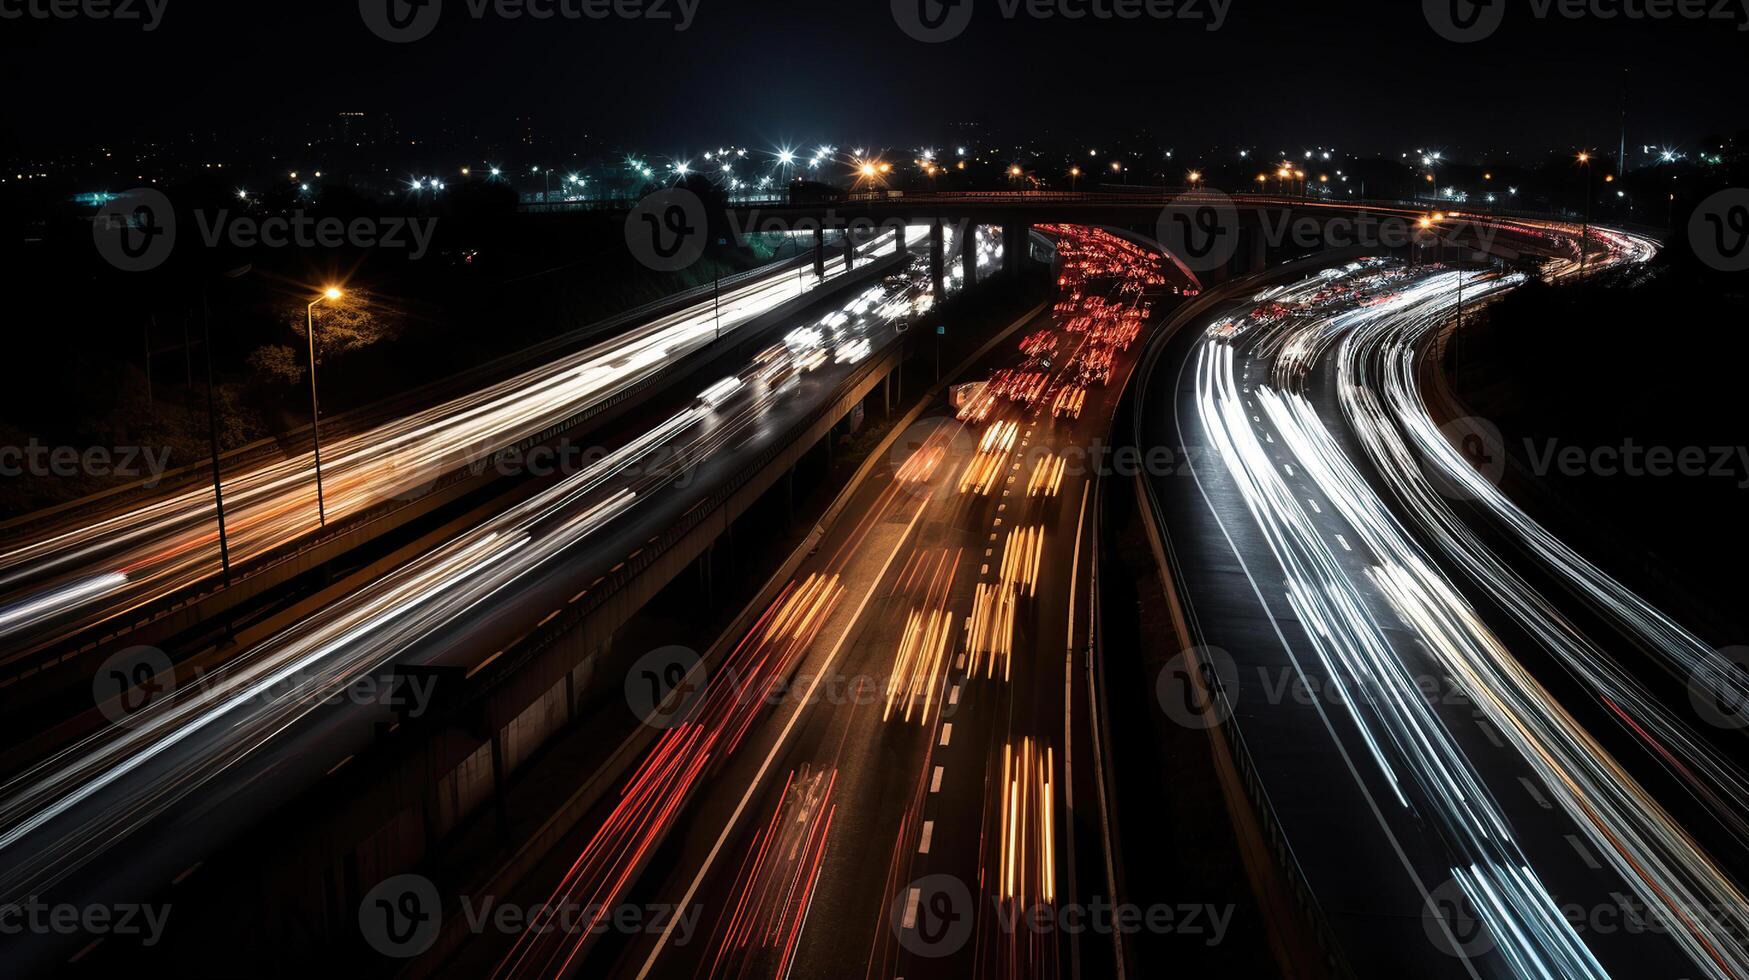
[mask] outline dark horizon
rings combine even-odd
[[[1280,10],[1201,3],[1183,8],[1202,19],[1036,21],[1020,13],[1008,21],[999,0],[978,4],[963,35],[928,45],[905,37],[888,3],[837,5],[829,12],[791,0],[699,0],[692,23],[571,19],[507,19],[463,0],[451,0],[427,38],[395,45],[372,34],[355,3],[322,10],[170,0],[150,32],[139,22],[8,20],[12,82],[32,92],[6,110],[5,141],[24,154],[116,141],[164,141],[199,132],[237,138],[292,136],[340,111],[387,112],[408,135],[434,140],[440,132],[494,133],[525,116],[549,145],[573,146],[585,137],[654,152],[688,152],[728,140],[785,145],[938,139],[957,123],[974,123],[1005,140],[1104,138],[1146,130],[1165,145],[1268,144],[1332,146],[1361,156],[1424,145],[1493,156],[1569,146],[1614,150],[1626,87],[1628,142],[1697,150],[1694,140],[1738,131],[1745,124],[1733,95],[1743,39],[1734,22],[1540,19],[1520,12],[1484,41],[1460,45],[1439,37],[1418,4],[1352,4]],[[1533,99],[1561,108],[1554,116],[1525,111]],[[487,65],[514,65],[516,76],[487,72]],[[673,0],[661,12],[681,16]]]

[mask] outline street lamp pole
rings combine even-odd
[[[216,430],[216,407],[211,348],[210,319],[210,303],[207,284],[203,282],[202,289],[203,348],[205,358],[206,390],[209,425],[209,436],[215,504],[219,537],[221,564],[225,586],[230,585],[230,564],[223,498],[219,448]]]
[[[342,295],[341,291],[332,287],[307,305],[307,333],[309,356],[312,417],[312,433],[319,521],[319,526],[325,527],[325,502],[322,479],[319,432],[319,410],[317,390],[313,316],[313,307],[324,299],[336,300]]]
[[[1587,259],[1592,192],[1591,183],[1590,156],[1588,152],[1581,152],[1577,158],[1585,172],[1585,191],[1584,214],[1580,246],[1580,266],[1579,273],[1581,280],[1585,277]]]

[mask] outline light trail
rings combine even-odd
[[[579,472],[572,473],[239,655],[196,683],[150,702],[126,721],[75,742],[0,786],[0,902],[38,895],[114,849],[177,804],[211,790],[217,779],[303,722],[358,681],[414,656],[422,646],[464,628],[544,575],[552,565],[712,457],[732,452],[756,435],[775,406],[799,397],[797,380],[818,351],[863,335],[890,343],[893,290],[915,290],[927,282],[926,262],[916,260],[901,285],[875,285],[848,300],[868,312],[819,329],[815,348],[776,344],[734,379],[712,385],[690,405]],[[760,664],[809,636],[835,595],[836,585],[822,580],[797,591],[810,602],[772,620],[772,635],[760,643]],[[694,722],[672,736],[696,747],[735,742],[750,718],[704,731]],[[679,755],[648,782],[647,793],[685,783],[700,753]],[[679,805],[671,792],[648,797],[652,806]],[[772,364],[789,365],[774,378],[763,377]]]
[[[1749,954],[1729,912],[1749,908],[1735,884],[1632,776],[1523,668],[1363,476],[1317,409],[1308,386],[1319,366],[1333,361],[1336,399],[1367,455],[1415,524],[1608,706],[1626,705],[1681,754],[1683,774],[1733,831],[1741,827],[1745,781],[1736,766],[1708,746],[1485,547],[1430,484],[1422,459],[1434,458],[1446,476],[1497,500],[1488,507],[1576,582],[1594,586],[1592,599],[1665,653],[1670,669],[1694,669],[1701,645],[1617,584],[1599,582],[1576,554],[1547,538],[1465,463],[1433,424],[1416,383],[1419,346],[1453,309],[1460,280],[1466,298],[1484,298],[1513,287],[1518,278],[1475,272],[1411,273],[1361,262],[1272,293],[1253,313],[1215,323],[1193,354],[1200,423],[1280,569],[1284,594],[1377,767],[1404,809],[1430,819],[1454,860],[1452,871],[1513,974],[1524,976],[1602,976],[1605,970],[1557,907],[1480,773],[1416,683],[1414,665],[1427,660],[1456,682],[1546,788],[1551,799],[1617,875],[1671,928],[1670,937],[1704,976],[1749,976]],[[1639,262],[1650,247],[1628,236],[1607,237],[1609,262]],[[1316,488],[1328,511],[1288,481],[1302,476]],[[1407,641],[1390,623],[1400,619],[1419,643]]]
[[[609,399],[760,316],[845,275],[842,262],[832,264],[822,281],[809,269],[781,270],[725,292],[719,302],[704,301],[512,378],[368,430],[323,445],[324,504],[330,522],[346,519],[387,501],[419,493],[449,473],[485,465],[495,451],[536,436],[577,413]],[[54,530],[0,552],[0,653],[17,653],[201,582],[221,571],[212,488],[204,486],[167,496],[113,515]],[[232,564],[244,564],[317,529],[313,457],[305,453],[227,477],[224,485],[227,539]],[[871,259],[893,254],[895,244],[890,233],[858,250]],[[838,351],[850,363],[867,354],[852,337]],[[839,313],[845,320],[874,314],[875,301]],[[927,228],[908,229],[908,245],[923,241]]]

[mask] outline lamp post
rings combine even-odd
[[[1585,274],[1588,248],[1589,224],[1591,213],[1591,186],[1590,155],[1588,151],[1581,151],[1576,158],[1585,171],[1585,190],[1584,213],[1580,246],[1580,264],[1579,275],[1582,280]]]
[[[325,299],[331,301],[338,300],[343,294],[341,290],[331,287],[307,305],[307,331],[310,371],[310,385],[312,412],[312,432],[319,521],[319,526],[325,527],[325,503],[322,480],[319,433],[319,410],[317,390],[313,316],[313,307]]]

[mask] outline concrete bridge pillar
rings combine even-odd
[[[964,280],[963,285],[968,288],[976,284],[977,278],[977,225],[968,221],[961,226],[960,247],[962,267]]]
[[[847,224],[843,232],[845,243],[845,269],[847,273],[853,269],[856,257],[856,250],[855,229]]]
[[[817,279],[823,280],[825,275],[825,259],[824,230],[823,226],[816,226],[814,230],[814,269]]]
[[[1026,252],[1030,225],[1025,223],[1008,223],[1003,226],[1004,260],[1004,273],[1012,277],[1017,277],[1020,273]]]
[[[939,218],[930,225],[930,269],[933,294],[938,304],[945,296],[945,269],[946,261],[944,240],[945,236],[943,224]]]

